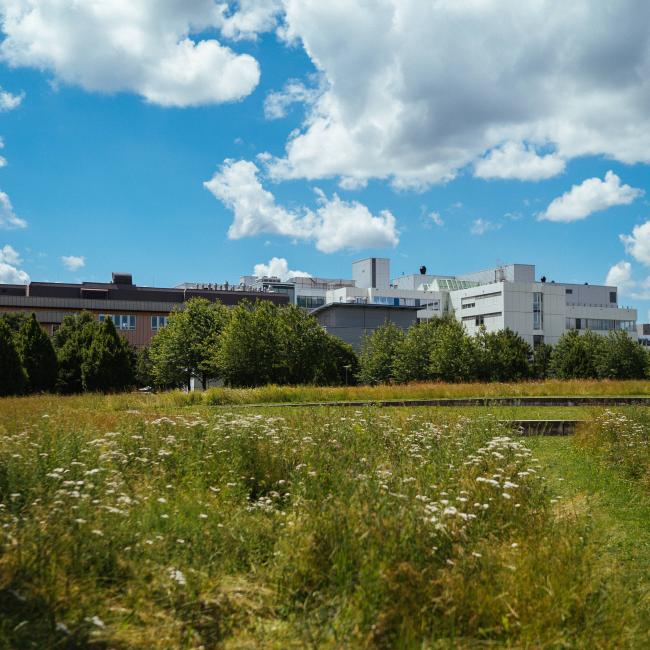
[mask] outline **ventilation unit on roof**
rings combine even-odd
[[[132,275],[128,273],[117,273],[113,272],[112,275],[112,283],[119,285],[133,285]]]

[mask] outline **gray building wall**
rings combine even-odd
[[[334,303],[315,310],[312,314],[325,329],[329,333],[338,337],[353,346],[356,351],[360,349],[362,337],[366,334],[370,334],[376,329],[388,321],[405,330],[415,323],[417,319],[417,308],[405,307],[393,307],[380,305],[348,304],[343,303],[339,304]]]

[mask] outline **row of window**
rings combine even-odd
[[[415,298],[404,298],[380,296],[374,296],[373,301],[374,304],[379,304],[399,306],[428,307],[432,309],[439,309],[440,305],[440,300],[431,300]]]
[[[304,308],[315,308],[321,306],[325,304],[325,296],[311,296],[299,295],[296,299],[297,306]]]
[[[99,322],[103,322],[106,318],[112,320],[117,330],[135,331],[136,327],[136,316],[127,314],[99,314],[98,318]],[[155,316],[151,316],[151,329],[155,332],[168,324],[168,316]]]
[[[610,319],[597,319],[575,318],[566,318],[566,329],[587,330],[605,331],[612,330],[620,330],[628,332],[634,332],[636,327],[635,321],[622,321]]]

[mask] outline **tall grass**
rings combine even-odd
[[[264,410],[243,414],[170,408],[164,415],[131,409],[118,411],[91,397],[75,399],[75,409],[57,408],[51,398],[0,401],[0,648],[28,647],[173,648],[260,647],[413,647],[432,646],[603,647],[610,638],[638,642],[613,580],[597,573],[586,520],[558,515],[541,466],[526,447],[483,411],[472,419],[399,409],[388,413],[371,409]]]

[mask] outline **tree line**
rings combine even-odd
[[[649,356],[645,349],[623,331],[613,330],[606,337],[590,331],[580,333],[572,329],[564,333],[555,346],[542,343],[533,348],[518,334],[508,329],[488,333],[483,327],[475,336],[468,335],[461,323],[449,316],[412,325],[406,332],[391,323],[385,324],[363,339],[359,361],[359,382],[370,384],[393,382],[428,381],[461,382],[485,381],[511,382],[532,379],[638,379],[647,377]]]
[[[231,308],[196,297],[169,315],[168,324],[153,337],[150,346],[137,351],[119,334],[110,318],[99,322],[88,312],[67,316],[52,338],[47,336],[33,315],[5,314],[0,317],[0,395],[55,391],[64,394],[87,391],[118,392],[138,385],[159,388],[188,388],[193,377],[206,387],[212,378],[232,387],[250,387],[268,384],[299,384],[336,385],[359,382],[369,384],[420,381],[468,382],[475,381],[516,381],[554,377],[559,379],[594,378],[630,379],[647,377],[649,354],[623,331],[612,331],[606,336],[588,332],[567,331],[553,347],[541,343],[533,349],[522,337],[508,329],[495,332],[480,331],[474,336],[468,335],[461,323],[450,317],[415,324],[405,332],[388,322],[363,339],[360,355],[340,339],[327,333],[314,318],[296,306],[277,306],[267,301],[243,302]]]
[[[66,394],[88,391],[112,392],[124,390],[134,384],[135,351],[129,343],[119,335],[112,321],[107,319],[100,323],[88,312],[66,316],[52,338],[47,335],[37,321],[35,314],[29,316],[19,313],[3,314],[0,321],[0,395],[5,395],[55,391]]]

